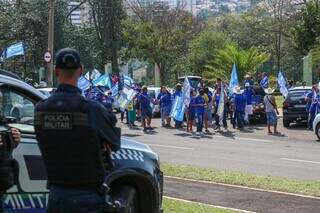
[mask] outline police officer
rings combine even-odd
[[[18,129],[12,128],[8,132],[6,128],[0,131],[0,186],[0,213],[4,213],[3,204],[3,196],[6,190],[13,186],[14,182],[14,168],[12,154],[12,148],[14,148],[19,144],[21,136],[21,135]],[[1,121],[0,125],[3,125],[5,120],[3,112],[3,108],[4,104],[3,96],[1,90],[0,91],[0,121]],[[9,141],[10,137],[6,137],[11,133],[13,141]],[[12,143],[10,142],[13,142],[12,146],[8,144]]]
[[[85,98],[81,96],[81,92],[76,86],[79,78],[83,73],[79,55],[74,49],[66,48],[59,51],[56,56],[55,74],[58,80],[59,85],[55,93],[47,99],[38,103],[35,110],[35,132],[44,161],[48,177],[48,186],[50,191],[47,211],[56,213],[101,212],[104,204],[104,196],[98,192],[101,187],[108,168],[103,162],[103,157],[106,151],[110,153],[120,148],[120,129],[115,126],[117,121],[115,116],[109,112],[99,103]]]

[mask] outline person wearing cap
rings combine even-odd
[[[235,94],[234,100],[235,114],[235,118],[238,129],[242,129],[244,126],[245,121],[244,120],[246,106],[247,102],[246,97],[243,93],[245,91],[241,90],[241,87],[239,86],[237,87],[236,87],[234,92]]]
[[[101,102],[106,109],[111,113],[113,113],[112,109],[113,111],[114,98],[112,96],[112,92],[113,91],[109,90],[105,93],[108,95],[101,95]]]
[[[267,119],[268,133],[268,134],[272,134],[271,127],[272,125],[274,128],[274,134],[280,134],[277,130],[277,113],[279,116],[279,113],[277,107],[275,98],[273,95],[273,94],[275,90],[269,87],[268,88],[264,90],[266,94],[264,98],[265,110]]]
[[[179,82],[176,86],[176,88],[174,94],[173,93],[172,97],[174,101],[176,97],[181,97],[182,95],[182,86]],[[175,122],[175,128],[178,129],[182,128],[183,121],[182,123],[182,121],[174,120]]]
[[[116,151],[120,149],[120,144],[121,130],[116,127],[117,120],[115,116],[106,109],[101,103],[87,99],[81,95],[81,90],[77,88],[77,83],[83,72],[80,56],[75,49],[66,48],[57,52],[54,72],[58,80],[59,85],[55,93],[47,99],[39,102],[36,106],[34,124],[37,141],[43,158],[47,173],[48,187],[50,191],[48,202],[47,212],[51,213],[62,212],[76,213],[79,212],[99,212],[105,204],[105,197],[101,192],[105,176],[108,170],[112,169],[113,164],[110,155],[112,151]]]
[[[250,87],[253,87],[254,83],[252,79],[252,76],[250,74],[246,74],[245,76],[244,85],[243,83],[244,86],[248,83]]]
[[[252,87],[248,81],[247,83],[245,83],[244,95],[245,95],[247,103],[246,104],[245,115],[244,119],[245,119],[246,124],[249,124],[249,116],[253,114],[253,109],[252,100],[255,93],[253,88]]]
[[[145,132],[148,130],[153,130],[152,126],[151,128],[152,112],[151,103],[147,88],[147,86],[143,86],[142,88],[142,92],[139,94],[138,98],[139,104],[140,102],[141,117],[141,121],[143,129],[144,133]]]

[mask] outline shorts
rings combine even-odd
[[[273,112],[266,112],[267,122],[268,125],[276,125],[277,123],[277,116],[275,111],[271,111]]]
[[[191,112],[190,110],[189,115],[189,121],[192,122],[195,120],[196,114],[195,112]]]
[[[150,119],[152,118],[152,110],[150,109],[141,109],[141,119],[151,118]]]
[[[253,113],[253,106],[251,105],[246,105],[245,112],[247,115],[252,115]]]
[[[164,107],[162,108],[162,112],[164,117],[168,117],[169,116],[171,111],[171,107],[169,106]]]

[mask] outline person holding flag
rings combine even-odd
[[[221,129],[220,128],[220,123],[221,119],[224,127],[225,128],[227,128],[227,123],[226,118],[227,120],[227,114],[226,103],[228,102],[227,93],[224,88],[221,81],[221,83],[220,85],[218,81],[217,84],[218,85],[213,97],[214,104],[215,108],[215,121],[216,125],[215,130]],[[222,79],[217,79],[220,80]]]
[[[176,86],[176,89],[173,95],[172,96],[172,97],[174,101],[176,97],[182,97],[182,86],[179,82]],[[182,126],[183,122],[181,121],[177,121],[179,120],[174,119],[175,123],[175,128],[178,129],[182,128]]]
[[[266,72],[263,72],[262,75],[262,79],[260,81],[259,85],[260,85],[262,89],[267,89],[269,86],[269,81],[268,76]]]

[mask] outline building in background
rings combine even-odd
[[[71,12],[70,17],[71,23],[76,26],[79,26],[83,24],[87,24],[91,23],[90,10],[88,3],[83,3],[82,5],[80,1],[70,1],[68,7],[69,11]]]

